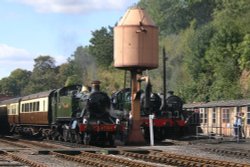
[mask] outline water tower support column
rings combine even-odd
[[[128,139],[128,144],[135,145],[141,145],[145,144],[145,140],[140,127],[141,126],[140,107],[140,88],[141,86],[139,80],[141,76],[141,72],[133,71],[131,71],[132,90],[131,95],[132,100],[131,109],[131,116],[130,120],[131,125],[129,130]]]

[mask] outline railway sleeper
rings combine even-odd
[[[239,166],[250,167],[250,165],[238,163],[230,162],[226,161],[216,160],[205,158],[198,157],[200,158],[195,157],[180,155],[174,155],[169,153],[163,152],[152,152],[150,153],[154,153],[154,154],[159,156],[159,155],[163,156],[170,157],[180,158],[184,160],[191,160],[189,159],[193,158],[192,160],[194,161],[203,163],[208,164],[213,164],[214,166],[218,165],[219,166],[226,166],[228,167],[233,166],[231,167]]]
[[[137,162],[125,159],[126,158],[116,157],[108,155],[97,154],[85,152],[81,152],[81,154],[79,155],[86,157],[96,158],[101,159],[106,161],[107,160],[118,163],[126,164],[128,166],[132,166],[130,167],[136,166],[149,167],[153,167],[152,165],[145,163],[141,162]]]
[[[19,162],[24,163],[31,166],[32,167],[47,167],[49,166],[36,162],[29,159],[27,159],[23,157],[7,152],[4,152],[5,155],[10,157],[15,160]]]

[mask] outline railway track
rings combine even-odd
[[[19,166],[28,165],[32,167],[47,167],[47,165],[43,165],[43,163],[40,163],[32,160],[28,158],[22,157],[24,156],[16,155],[15,153],[11,153],[6,151],[4,151],[0,154],[4,154],[3,155],[8,157],[14,160],[15,161],[20,162],[20,164],[18,163],[15,165]],[[6,164],[6,161],[4,164],[0,163],[1,166],[12,166],[13,164],[13,163],[9,161],[8,160]]]
[[[45,167],[56,166],[56,162],[60,162],[63,164],[69,164],[66,166],[88,166],[111,167],[129,166],[142,167],[152,167],[177,166],[187,167],[190,166],[210,166],[217,167],[215,166],[240,167],[250,167],[250,164],[239,163],[208,158],[204,158],[184,155],[149,149],[136,149],[132,150],[127,147],[111,148],[102,148],[87,146],[83,149],[84,145],[80,148],[78,146],[68,146],[70,145],[65,146],[63,142],[55,142],[57,143],[46,141],[38,141],[16,140],[12,140],[0,139],[0,143],[4,142],[12,146],[18,147],[18,149],[12,148],[11,151],[7,149],[0,152],[0,158],[4,159],[0,162],[0,167],[2,162],[6,166],[14,165],[12,166],[20,166]],[[45,150],[47,149],[46,153],[40,154],[38,150]],[[214,150],[211,148],[203,148],[210,152]],[[42,163],[45,159],[46,163]],[[226,153],[231,154],[231,151]],[[245,156],[249,157],[249,154]],[[75,149],[78,147],[79,149]],[[93,150],[90,148],[94,148]]]
[[[171,165],[175,165],[180,166],[178,165],[185,166],[214,166],[237,167],[250,167],[250,164],[239,163],[227,161],[218,160],[207,158],[196,157],[192,156],[188,156],[179,154],[175,154],[171,153],[163,152],[152,151],[151,154],[154,157],[159,157],[162,159],[163,157],[163,161],[166,159],[174,159],[170,161]]]
[[[236,151],[238,150],[221,149],[222,148],[212,148],[206,147],[208,148],[202,148],[206,151],[209,151],[217,154],[223,156],[230,156],[235,157],[235,156],[239,158],[250,158],[250,151],[240,150]]]

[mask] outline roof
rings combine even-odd
[[[129,9],[128,9],[124,15],[118,23],[118,26],[129,26],[133,25],[136,26],[140,26],[140,23],[145,26],[152,26],[156,27],[155,23],[154,22],[149,16],[147,12],[143,9],[138,7],[134,7]]]
[[[4,94],[0,94],[0,101],[1,101],[13,98],[13,96],[9,96]]]
[[[42,92],[34,94],[33,94],[26,96],[22,97],[22,101],[25,100],[29,100],[39,98],[45,97],[49,97],[49,95],[55,90],[52,90],[48,91]]]
[[[22,99],[19,97],[18,98],[14,98],[1,101],[0,100],[0,105],[4,105],[12,103],[16,103],[20,101],[18,100]]]
[[[196,103],[184,104],[184,108],[201,108],[218,107],[234,107],[245,106],[250,105],[250,99],[243,99],[239,100],[235,100],[219,101],[213,101],[205,103]]]

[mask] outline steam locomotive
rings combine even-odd
[[[186,117],[185,112],[183,109],[183,103],[181,98],[173,94],[170,90],[164,104],[162,95],[155,93],[149,93],[149,98],[147,98],[147,91],[140,90],[140,94],[141,112],[140,110],[141,118],[141,122],[142,120],[141,127],[143,131],[145,139],[149,139],[149,115],[153,114],[154,116],[153,123],[153,127],[156,140],[161,140],[167,138],[173,138],[182,137],[184,129],[186,122],[185,124]],[[129,87],[113,93],[111,97],[112,101],[112,105],[117,115],[121,119],[128,119],[131,108],[131,90]]]
[[[123,128],[118,119],[110,115],[110,99],[107,94],[99,90],[100,81],[93,81],[91,89],[77,85],[69,86],[54,90],[43,92],[22,97],[3,101],[0,102],[0,115],[4,115],[7,120],[6,122],[6,126],[1,126],[0,128],[5,129],[8,127],[10,132],[30,136],[41,136],[48,139],[68,141],[87,144],[113,145],[116,138],[122,139],[121,137],[116,135],[122,134]]]

